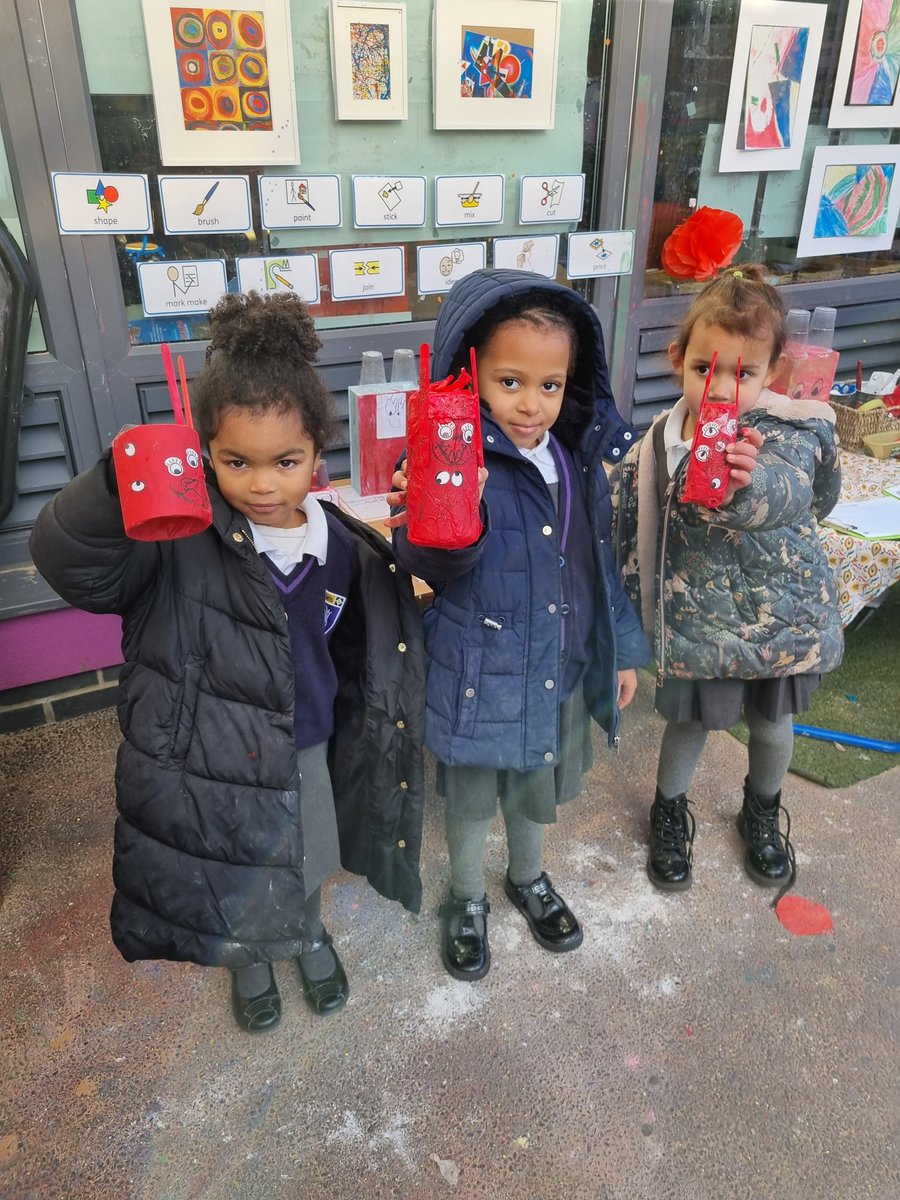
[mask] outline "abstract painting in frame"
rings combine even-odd
[[[554,123],[559,40],[560,0],[493,0],[489,5],[480,0],[435,0],[433,22],[434,88],[434,128],[439,129],[550,129]]]
[[[161,158],[164,165],[237,165],[298,164],[300,160],[288,0],[257,0],[244,7],[216,7],[163,0],[141,0],[148,49]]]
[[[719,165],[720,172],[794,170],[801,163],[827,9],[821,4],[744,0],[738,21],[733,64]]]
[[[900,213],[900,146],[882,144],[869,146],[855,145],[816,147],[798,242],[798,257],[883,250],[892,246]]]
[[[406,5],[402,3],[373,3],[350,0],[331,0],[331,49],[336,119],[341,120],[403,120],[407,118],[407,66]]]
[[[900,0],[849,0],[829,119],[830,128],[854,128],[884,129],[900,127]]]

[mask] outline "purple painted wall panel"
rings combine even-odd
[[[89,614],[76,609],[63,609],[0,621],[0,691],[110,666],[122,662],[121,645],[121,621],[118,616]]]

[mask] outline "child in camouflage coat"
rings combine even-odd
[[[796,876],[788,816],[784,835],[779,828],[781,789],[793,749],[793,714],[807,709],[821,675],[839,665],[844,645],[835,582],[817,535],[817,521],[829,513],[840,493],[840,469],[831,407],[819,400],[795,399],[767,390],[782,365],[786,330],[781,299],[756,266],[744,266],[713,281],[695,298],[668,353],[685,392],[670,411],[661,415],[623,462],[618,497],[618,560],[626,590],[642,615],[646,632],[654,631],[658,669],[656,708],[667,720],[659,757],[656,794],[650,813],[649,879],[659,888],[676,891],[690,887],[694,822],[686,795],[709,730],[730,728],[743,716],[749,728],[748,769],[737,826],[746,844],[745,868],[755,882],[787,891]],[[739,397],[740,438],[728,455],[731,474],[724,504],[716,510],[680,501],[703,389],[711,369],[710,400],[733,400],[739,361],[741,374]]]

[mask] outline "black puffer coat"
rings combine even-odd
[[[228,506],[208,476],[214,524],[201,535],[169,542],[135,542],[125,537],[117,498],[110,487],[108,451],[96,466],[73,480],[39,515],[32,537],[32,557],[43,576],[69,603],[92,612],[122,614],[124,659],[117,709],[124,739],[118,754],[112,934],[125,959],[174,958],[233,968],[299,954],[304,897],[298,773],[293,733],[294,675],[286,616],[267,568],[256,551],[245,519]],[[365,876],[377,891],[417,912],[421,901],[419,862],[424,784],[422,760],[424,677],[421,623],[409,577],[398,571],[385,538],[326,504],[329,522],[340,521],[352,534],[359,555],[359,581],[330,642],[340,678],[335,735],[329,750],[343,866]]]

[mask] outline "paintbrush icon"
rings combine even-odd
[[[216,181],[209,189],[203,199],[193,210],[193,215],[200,217],[203,213],[207,204],[219,186],[219,181]]]

